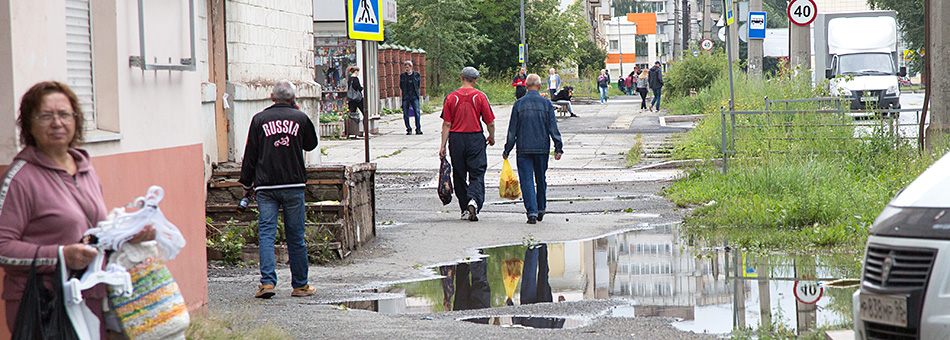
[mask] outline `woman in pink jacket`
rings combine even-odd
[[[0,265],[4,270],[2,298],[5,303],[6,321],[10,331],[14,328],[17,309],[35,256],[38,265],[37,270],[47,287],[51,288],[58,260],[58,249],[62,246],[67,268],[71,270],[85,269],[97,255],[97,250],[82,243],[83,233],[98,222],[105,219],[106,213],[100,182],[85,151],[77,148],[83,137],[83,115],[76,96],[67,85],[57,82],[42,82],[35,85],[22,97],[17,120],[20,130],[20,142],[25,148],[16,155],[12,163],[0,176]],[[101,317],[106,289],[101,284],[84,292],[84,299],[91,310]],[[148,226],[130,241],[137,242],[154,239],[155,231]]]

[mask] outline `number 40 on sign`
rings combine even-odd
[[[816,304],[823,294],[823,287],[819,285],[817,281],[796,281],[793,288],[794,290],[794,295],[798,301],[804,304]]]
[[[815,20],[817,12],[817,6],[814,0],[791,0],[787,8],[787,13],[791,22],[799,26],[808,26]]]

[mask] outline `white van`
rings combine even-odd
[[[863,264],[860,288],[853,295],[855,339],[950,339],[950,152],[929,168],[890,202],[872,225]]]
[[[889,108],[900,109],[900,90],[898,78],[906,75],[906,67],[898,66],[899,57],[897,39],[897,25],[895,17],[886,15],[875,17],[843,17],[831,19],[827,26],[827,48],[831,57],[830,66],[825,75],[830,81],[829,87],[831,94],[849,100],[851,109],[864,109],[868,106],[885,109]]]

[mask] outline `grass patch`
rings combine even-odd
[[[377,159],[382,159],[392,157],[397,155],[404,151],[407,148],[405,147],[404,147],[397,150],[392,153],[391,154],[378,156]]]
[[[639,162],[643,154],[643,145],[642,141],[643,137],[642,134],[637,134],[635,138],[635,142],[634,146],[629,149],[625,154],[625,158],[627,162],[625,167],[631,167]]]
[[[895,139],[885,121],[873,121],[871,126],[857,128],[850,117],[833,114],[802,113],[793,115],[741,115],[736,117],[737,128],[727,141],[737,153],[729,157],[729,174],[723,174],[719,166],[703,166],[689,170],[684,178],[665,190],[663,194],[681,207],[696,207],[684,221],[689,231],[703,237],[730,239],[739,246],[766,249],[838,248],[843,251],[858,251],[866,241],[867,229],[889,200],[949,149],[946,142],[936,142],[932,152],[919,155],[914,142]],[[676,143],[672,152],[673,159],[720,159],[722,147],[720,107],[728,104],[728,77],[722,77],[693,97],[679,97],[670,104],[677,113],[704,113],[708,116]],[[813,98],[823,96],[821,90],[813,90],[806,76],[796,80],[783,77],[764,79],[747,78],[743,72],[736,72],[736,110],[764,110],[764,96],[775,99]],[[814,104],[791,105],[792,110],[815,110]]]
[[[281,340],[290,338],[290,334],[281,328],[268,322],[263,323],[257,322],[253,318],[246,314],[230,314],[211,316],[206,313],[191,313],[191,322],[186,331],[186,338],[197,340],[230,340],[249,339],[272,340]]]

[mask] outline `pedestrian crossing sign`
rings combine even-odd
[[[381,19],[381,0],[347,0],[347,16],[348,38],[356,40],[362,40],[383,41],[383,23]]]

